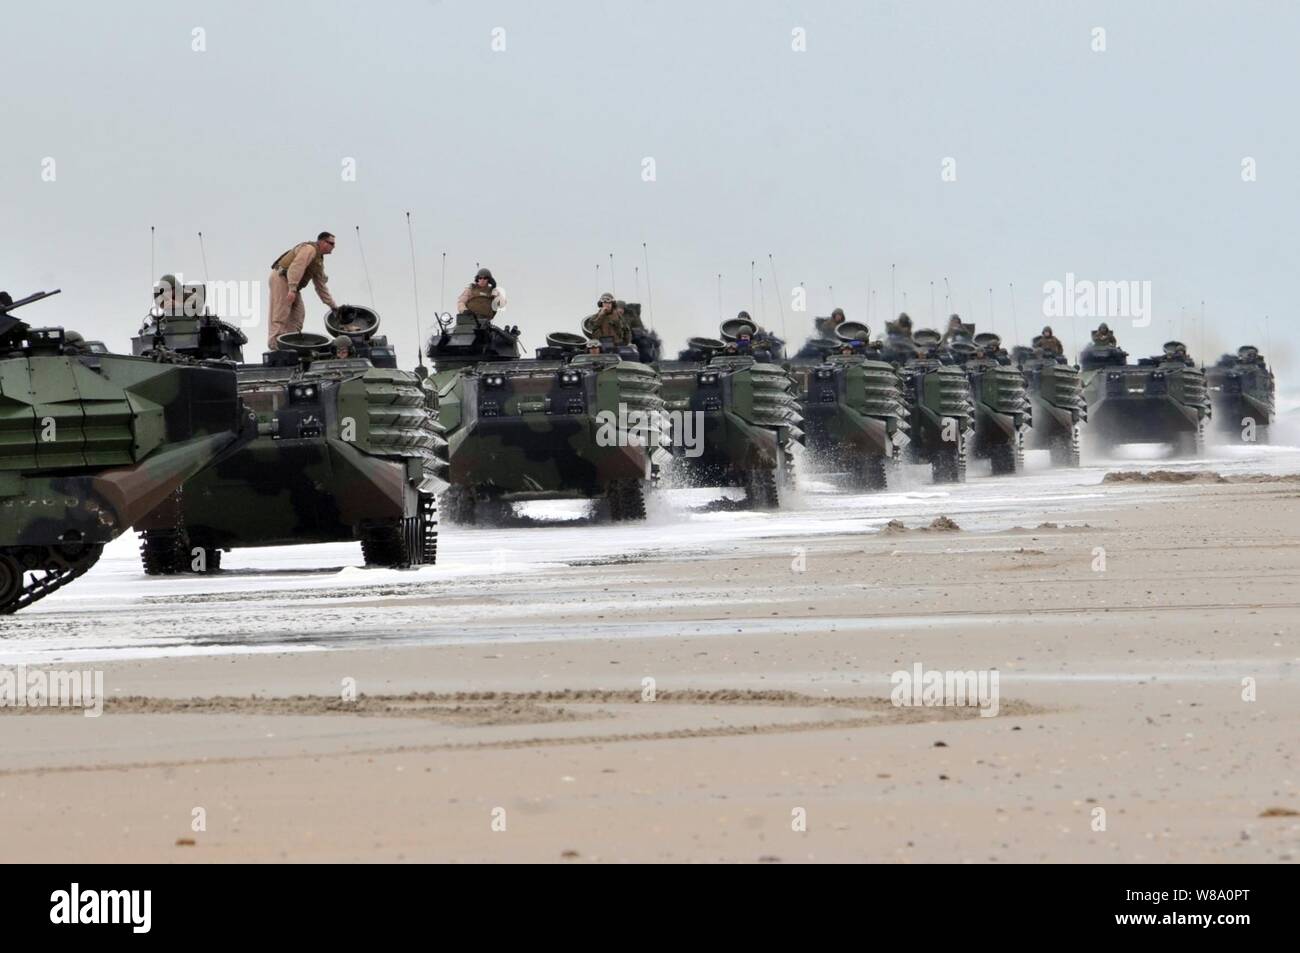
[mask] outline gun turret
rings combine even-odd
[[[16,332],[20,333],[26,330],[27,325],[15,317],[11,316],[10,312],[18,308],[62,292],[60,288],[55,290],[37,292],[16,301],[6,292],[0,292],[0,340],[7,339]]]

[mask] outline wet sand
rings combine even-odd
[[[0,835],[9,859],[43,861],[486,861],[1287,862],[1300,857],[1297,725],[1300,721],[1300,490],[1294,482],[1100,482],[1097,500],[1032,504],[1033,526],[928,531],[932,519],[903,514],[897,527],[848,532],[794,534],[686,553],[650,551],[473,583],[419,586],[332,600],[327,609],[342,621],[334,634],[316,602],[303,602],[302,618],[314,641],[344,648],[291,652],[272,642],[265,652],[63,663],[103,669],[109,701],[99,719],[66,712],[0,711]],[[889,675],[919,663],[929,670],[998,670],[1001,703],[994,718],[969,708],[893,706]],[[399,623],[418,610],[427,629],[420,641],[375,631],[349,642],[348,626],[366,618]],[[1243,700],[1243,679],[1253,679],[1255,701]],[[206,830],[191,830],[201,808]]]

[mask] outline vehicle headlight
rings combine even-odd
[[[581,373],[573,370],[564,370],[559,375],[559,381],[562,386],[577,386],[581,383],[582,377]]]

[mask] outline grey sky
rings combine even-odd
[[[670,348],[717,327],[719,271],[726,316],[751,305],[750,260],[766,285],[766,324],[782,330],[767,254],[775,255],[788,337],[796,342],[833,303],[865,320],[868,282],[877,291],[870,325],[878,332],[890,307],[889,264],[897,264],[897,298],[923,327],[931,322],[930,282],[951,282],[954,308],[986,329],[993,286],[996,329],[1011,337],[1008,285],[1014,282],[1020,338],[1042,326],[1042,283],[1066,277],[1152,281],[1154,321],[1143,331],[1116,321],[1122,345],[1149,354],[1206,300],[1209,350],[1261,340],[1267,312],[1275,359],[1293,322],[1300,138],[1294,122],[1300,6],[1291,3],[407,2],[364,4],[320,0],[311,4],[88,2],[12,6],[6,10],[0,191],[7,225],[0,239],[0,284],[15,294],[61,285],[64,295],[27,313],[124,346],[149,304],[149,225],[158,227],[158,270],[203,277],[196,232],[204,231],[211,279],[264,281],[274,255],[327,227],[341,239],[327,266],[338,299],[369,303],[353,226],[361,226],[379,310],[406,366],[415,363],[410,257],[403,212],[414,215],[425,333],[439,301],[440,254],[448,253],[447,306],[481,260],[495,270],[529,346],[591,311],[614,252],[618,297],[631,298],[643,240],[649,244],[655,322]],[[1052,321],[1072,350],[1094,319]],[[810,311],[791,312],[791,285],[808,286]],[[324,309],[308,289],[308,330],[318,329]],[[1200,329],[1189,318],[1181,334],[1198,354]],[[1258,162],[1258,181],[1242,182],[1241,160]],[[1092,28],[1105,27],[1107,51],[1092,52]],[[356,158],[356,182],[341,180],[343,157]],[[793,28],[806,29],[807,52],[791,50]],[[943,158],[956,159],[957,181],[941,181]],[[642,181],[642,158],[655,158],[657,181]],[[43,158],[56,159],[56,181],[41,181]],[[205,30],[206,52],[192,51],[192,29]],[[491,50],[494,27],[505,29],[506,50]]]

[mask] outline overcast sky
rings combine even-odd
[[[946,277],[955,309],[981,326],[1004,334],[1023,338],[1043,324],[1044,282],[1077,279],[1151,281],[1152,325],[1111,322],[1134,355],[1155,352],[1172,331],[1198,352],[1264,341],[1264,314],[1276,359],[1294,322],[1300,151],[1295,109],[1300,5],[1280,2],[576,2],[84,2],[9,5],[5,10],[0,284],[15,294],[61,286],[64,295],[24,313],[29,321],[65,324],[122,349],[150,303],[150,226],[157,227],[156,271],[203,277],[197,232],[203,231],[210,279],[264,282],[275,255],[326,228],[339,234],[327,267],[338,300],[371,303],[354,228],[360,226],[378,310],[405,366],[416,359],[412,269],[404,212],[414,217],[420,305],[426,336],[440,301],[441,254],[447,253],[446,307],[481,262],[493,268],[530,347],[593,310],[598,288],[645,301],[652,287],[654,322],[671,348],[717,328],[719,272],[725,316],[751,305],[793,341],[834,304],[879,331],[893,300],[922,326],[938,324]],[[1052,319],[1072,350],[1096,318]],[[308,330],[320,330],[324,309],[308,289]],[[809,311],[794,312],[793,285],[807,286]],[[757,302],[751,261],[766,293]],[[1242,181],[1248,156],[1257,180]],[[1204,299],[1209,328],[1197,324]]]

